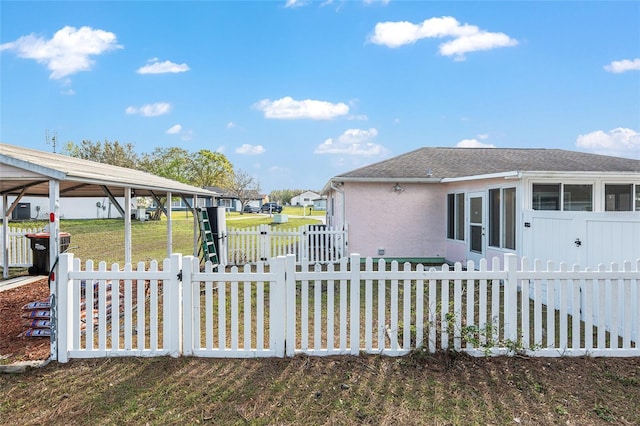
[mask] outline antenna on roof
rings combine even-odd
[[[57,139],[57,133],[55,130],[51,136],[50,133],[48,129],[46,129],[45,134],[45,143],[52,145],[53,149],[53,153],[56,153]]]

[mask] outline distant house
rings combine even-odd
[[[323,193],[328,197],[327,223],[338,228],[348,225],[348,251],[366,256],[397,258],[414,258],[456,261],[502,258],[504,253],[593,267],[605,263],[640,259],[640,160],[613,157],[555,149],[444,148],[426,147],[384,161],[335,176],[324,186]]]
[[[218,193],[217,200],[217,205],[225,207],[229,211],[239,211],[242,209],[241,200],[237,196],[226,189],[214,186],[205,187],[205,189]],[[263,203],[264,196],[254,191],[249,191],[250,195],[249,200],[244,204],[256,207],[260,207]]]
[[[311,191],[305,191],[293,197],[290,202],[292,206],[311,206],[314,204],[314,200],[321,198],[321,195],[315,192]]]
[[[326,197],[320,197],[322,198],[317,198],[313,200],[313,209],[317,211],[322,211],[326,210],[327,205],[327,201]]]
[[[221,194],[216,198],[217,206],[225,207],[226,211],[240,211],[241,207],[239,198],[232,194],[227,190],[223,188],[215,186],[204,187],[206,189]]]

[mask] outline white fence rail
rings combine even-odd
[[[42,232],[42,228],[18,228],[10,227],[8,234],[8,251],[9,255],[8,260],[8,267],[28,267],[33,265],[33,256],[30,244],[30,240],[25,236],[28,234]],[[0,266],[4,266],[4,256],[0,256]]]
[[[593,271],[535,262],[532,268],[524,258],[519,266],[516,255],[506,254],[502,270],[497,259],[490,265],[483,259],[477,266],[472,263],[438,268],[365,259],[353,254],[336,265],[305,262],[298,266],[294,255],[281,256],[254,268],[233,266],[227,271],[214,271],[210,263],[200,272],[198,258],[176,256],[164,261],[161,272],[155,264],[147,271],[140,264],[135,272],[128,264],[122,272],[115,264],[109,271],[103,263],[96,272],[88,262],[84,271],[70,253],[61,257],[57,286],[57,327],[54,331],[58,361],[63,362],[74,357],[184,355],[208,357],[283,357],[304,353],[317,356],[368,353],[403,356],[413,350],[454,350],[476,355],[524,354],[534,356],[640,356],[638,337],[640,326],[640,261]]]
[[[266,262],[275,257],[291,254],[295,254],[297,263],[305,261],[324,263],[338,262],[344,255],[347,231],[343,230],[338,230],[322,225],[309,225],[291,228],[276,228],[269,225],[260,225],[258,226],[238,229],[228,228],[226,236],[226,243],[228,255],[227,260],[230,265],[256,264],[260,262]]]

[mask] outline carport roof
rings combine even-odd
[[[136,196],[147,196],[153,194],[170,192],[174,195],[191,196],[195,195],[209,197],[220,195],[215,192],[189,185],[141,171],[96,162],[43,151],[0,143],[0,194],[18,195],[26,188],[25,195],[36,196],[49,196],[49,180],[54,179],[60,182],[60,197],[83,197],[104,196],[104,187],[108,188],[112,195],[118,197],[124,196],[125,188],[134,188]]]

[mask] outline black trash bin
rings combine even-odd
[[[30,243],[33,254],[33,266],[29,267],[28,271],[30,275],[48,275],[50,271],[49,250],[49,244],[50,234],[47,232],[37,233],[27,234],[26,237],[30,239]],[[70,242],[70,234],[63,232],[59,232],[60,249],[60,253],[64,252],[68,249]]]

